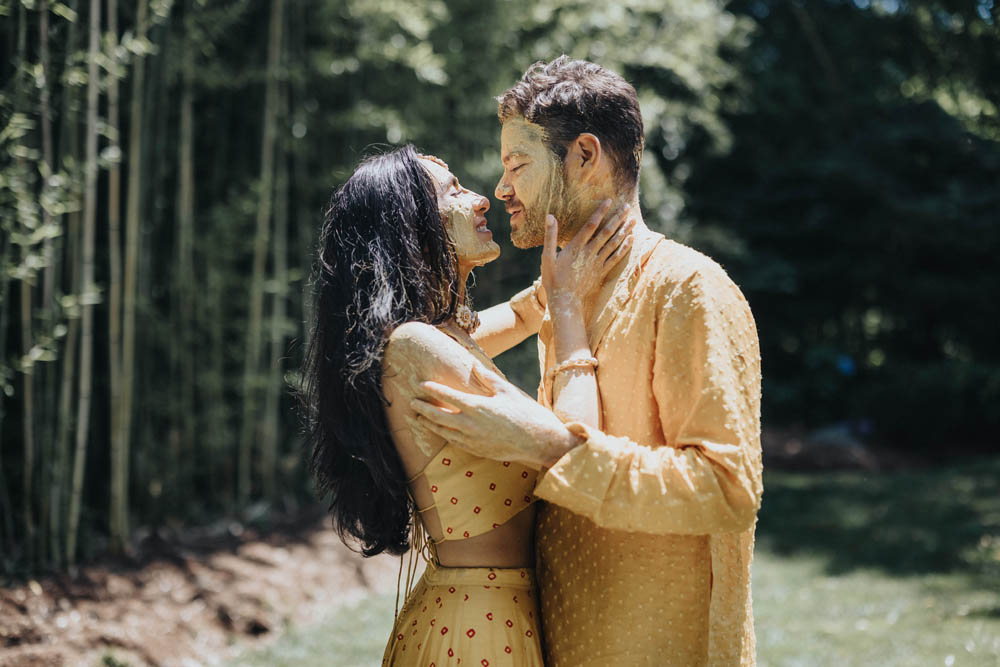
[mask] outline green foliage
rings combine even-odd
[[[500,173],[495,98],[532,63],[565,54],[595,60],[622,73],[637,87],[647,130],[640,195],[649,226],[718,257],[747,294],[757,319],[764,362],[765,419],[811,425],[850,419],[899,447],[988,450],[1000,425],[1000,359],[997,355],[1000,228],[1000,39],[995,2],[853,0],[767,1],[595,0],[305,0],[285,3],[285,48],[277,75],[288,109],[279,116],[277,163],[288,170],[289,278],[279,283],[268,270],[265,313],[279,296],[289,297],[283,372],[293,380],[307,337],[307,278],[325,203],[363,156],[407,141],[446,160],[467,187],[491,196]],[[4,442],[1,476],[16,506],[23,453],[17,449],[25,374],[40,378],[35,413],[53,435],[59,373],[42,376],[66,356],[67,329],[85,303],[96,304],[95,322],[109,321],[108,168],[120,164],[126,193],[134,64],[144,55],[146,117],[139,128],[142,167],[136,397],[131,464],[133,519],[144,524],[203,519],[234,510],[235,466],[255,216],[258,202],[270,3],[188,0],[152,2],[147,37],[137,38],[135,2],[120,2],[119,40],[105,34],[100,62],[102,92],[114,76],[121,83],[119,128],[101,120],[96,286],[84,288],[70,274],[71,221],[81,205],[87,4],[50,2],[50,71],[41,76],[37,4],[4,3],[0,74],[0,395]],[[108,409],[107,338],[98,326],[95,397],[85,489],[86,546],[98,549],[106,532]],[[503,251],[502,259],[477,271],[472,294],[483,307],[504,299],[538,276],[539,251],[517,251],[509,244],[503,207],[494,204],[488,218]],[[191,276],[179,275],[177,226],[181,97],[187,81],[193,92],[194,245]],[[295,401],[287,390],[282,397],[278,487],[268,502],[308,498]],[[511,379],[531,392],[539,376],[530,340],[498,360]],[[49,86],[56,158],[51,166],[40,161],[41,84]],[[23,508],[0,504],[0,552],[11,554],[24,532],[11,517]],[[21,350],[20,281],[32,285],[32,346]],[[181,395],[182,360],[194,359],[195,397]],[[40,278],[49,265],[57,269],[51,304],[41,304]],[[194,285],[192,322],[178,331],[187,286]],[[195,406],[193,442],[184,435],[189,406]],[[56,454],[43,448],[43,465]]]
[[[807,17],[788,3],[734,3],[736,9],[760,15],[756,40],[732,58],[745,74],[745,89],[732,89],[725,119],[734,139],[730,151],[703,154],[692,160],[686,216],[698,225],[723,229],[739,243],[727,245],[702,238],[710,253],[722,259],[751,301],[760,331],[764,364],[766,417],[781,422],[796,421],[813,424],[850,418],[891,444],[913,448],[985,448],[1000,425],[1000,364],[995,343],[1000,337],[1000,306],[986,295],[1000,291],[1000,273],[989,268],[1000,246],[1000,144],[995,140],[996,111],[987,98],[997,91],[986,71],[956,63],[991,44],[1000,51],[1000,30],[969,7],[940,17],[945,8],[931,5],[893,12],[864,11],[844,3],[810,3]],[[941,104],[945,90],[965,105]]]

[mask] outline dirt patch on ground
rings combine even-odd
[[[388,557],[362,559],[341,543],[320,510],[281,521],[281,525],[263,536],[233,523],[175,540],[154,536],[143,539],[133,560],[99,563],[81,568],[75,576],[54,576],[0,589],[0,667],[103,665],[159,666],[221,664],[251,643],[263,643],[279,635],[289,624],[304,623],[337,606],[370,594],[392,591],[395,587],[399,559]]]

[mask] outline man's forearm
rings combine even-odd
[[[613,437],[595,429],[571,423],[568,428],[581,438],[581,443],[560,459],[545,466],[550,469],[539,480],[535,493],[545,500],[587,517],[603,527],[650,533],[703,534],[719,532],[739,532],[753,526],[760,505],[762,492],[759,454],[755,454],[756,443],[703,442],[682,447],[644,445],[623,437]]]

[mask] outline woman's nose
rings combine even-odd
[[[475,208],[474,210],[479,213],[484,214],[488,211],[490,207],[490,203],[488,199],[484,196],[476,194]]]

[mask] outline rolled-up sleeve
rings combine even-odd
[[[652,312],[657,319],[651,372],[652,392],[663,441],[645,444],[626,437],[617,437],[577,422],[566,425],[585,442],[564,455],[541,477],[535,492],[538,497],[588,517],[602,527],[650,533],[701,534],[742,531],[753,527],[762,496],[759,426],[760,368],[756,329],[747,303],[737,288],[720,269],[696,271],[665,294]],[[605,400],[631,400],[627,397],[613,398],[604,393]]]

